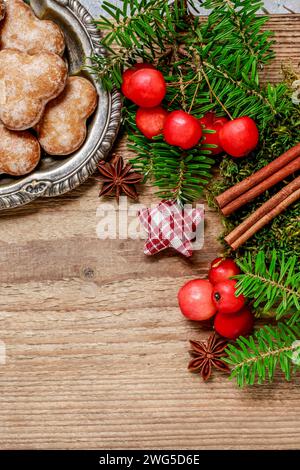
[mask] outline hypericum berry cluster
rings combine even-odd
[[[196,279],[188,282],[179,290],[178,297],[179,304],[182,314],[191,320],[200,321],[209,319],[215,316],[214,321],[214,327],[217,333],[228,339],[234,340],[243,335],[248,335],[252,331],[254,323],[254,318],[250,309],[246,304],[246,298],[242,295],[236,296],[236,285],[237,281],[231,278],[241,272],[235,262],[230,258],[217,258],[211,263],[211,267],[208,275],[208,279]]]
[[[247,155],[258,145],[259,135],[255,122],[250,118],[246,116],[231,120],[224,117],[217,117],[214,112],[207,113],[200,119],[182,110],[169,112],[160,105],[166,96],[167,87],[163,74],[152,65],[145,63],[140,63],[123,72],[121,92],[129,99],[139,106],[136,116],[136,124],[141,133],[150,139],[158,135],[163,134],[165,141],[169,144],[188,150],[198,145],[199,143],[213,145],[209,148],[213,156],[225,152],[234,157],[238,158]],[[203,129],[214,131],[210,133],[203,133]]]

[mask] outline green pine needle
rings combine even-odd
[[[136,170],[144,174],[146,178],[151,178],[154,185],[157,189],[156,195],[164,199],[169,199],[176,200],[179,204],[191,202],[200,198],[202,194],[204,186],[211,180],[212,170],[215,160],[210,157],[210,146],[199,146],[187,152],[177,147],[171,146],[164,142],[163,136],[159,136],[152,140],[148,139],[139,133],[135,124],[135,110],[128,106],[126,120],[128,128],[129,149],[137,153],[137,157],[133,158],[131,161]]]
[[[300,324],[289,326],[283,323],[279,323],[276,327],[265,326],[248,338],[240,337],[237,341],[237,345],[230,344],[226,349],[227,356],[222,359],[232,367],[231,379],[235,378],[239,386],[252,385],[256,383],[261,384],[267,380],[272,383],[275,375],[275,371],[279,368],[284,373],[286,380],[290,380],[292,375],[299,369],[300,363],[300,343],[298,340],[300,336]]]
[[[262,250],[257,254],[254,260],[250,254],[242,259],[237,259],[236,262],[241,269],[243,274],[236,276],[238,280],[238,285],[237,295],[241,294],[250,299],[254,299],[253,307],[255,308],[263,306],[263,313],[269,312],[271,309],[275,309],[276,316],[277,320],[296,311],[292,318],[294,322],[297,317],[297,312],[300,312],[300,273],[297,256],[287,258],[283,253],[278,253],[274,250],[271,255],[270,261],[266,262],[265,254]]]

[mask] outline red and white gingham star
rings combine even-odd
[[[146,208],[139,211],[139,219],[148,234],[148,238],[145,244],[144,253],[147,255],[153,255],[169,247],[172,247],[185,256],[189,257],[193,254],[192,241],[196,235],[196,231],[197,227],[204,217],[204,210],[199,208],[193,208],[190,206],[184,209],[174,202],[170,201],[163,201],[153,208]]]

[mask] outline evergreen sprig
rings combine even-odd
[[[260,384],[267,380],[271,382],[274,378],[275,372],[279,367],[285,376],[286,380],[289,380],[294,372],[299,369],[300,363],[300,341],[298,341],[300,334],[300,323],[290,326],[284,323],[279,323],[275,328],[267,325],[257,331],[254,335],[247,338],[241,337],[237,340],[236,345],[230,344],[225,351],[228,355],[222,359],[232,367],[231,379],[235,377],[239,386],[252,385],[256,382]]]
[[[128,132],[129,148],[138,155],[130,161],[136,169],[144,174],[146,179],[151,175],[154,179],[157,190],[156,194],[163,199],[169,199],[176,200],[179,204],[199,199],[202,194],[204,186],[207,184],[211,177],[212,170],[215,160],[210,157],[210,145],[196,147],[188,152],[186,152],[177,147],[171,146],[164,142],[163,137],[159,136],[152,140],[150,140],[141,135],[137,130],[134,118],[135,114],[135,110],[132,112],[127,112],[127,127],[134,131]]]
[[[106,57],[95,55],[91,57],[92,64],[91,69],[102,82],[103,86],[110,91],[115,84],[118,88],[122,82],[122,73],[125,67],[128,67],[140,59],[151,62],[154,61],[157,55],[164,52],[168,43],[172,43],[175,32],[174,20],[179,21],[182,15],[184,2],[180,0],[173,5],[171,10],[168,2],[161,0],[122,0],[122,8],[107,1],[103,2],[102,7],[106,12],[108,16],[102,15],[95,23],[100,30],[106,32],[102,40],[102,44],[108,53]]]
[[[153,45],[164,46],[164,41],[171,35],[173,28],[172,23],[168,22],[170,18],[169,8],[169,4],[163,0],[147,1],[149,0],[123,0],[123,4],[122,8],[107,1],[102,2],[102,8],[109,14],[110,20],[106,16],[102,16],[96,21],[96,25],[102,30],[108,30],[102,41],[103,46],[110,47],[113,43],[126,48],[139,47],[142,39],[142,44],[152,49]]]
[[[261,86],[258,72],[273,59],[273,34],[263,29],[268,17],[255,15],[263,3],[259,0],[207,0],[203,2],[180,0],[169,2],[161,0],[123,0],[121,7],[106,1],[102,5],[109,17],[103,15],[96,23],[99,29],[105,32],[102,42],[108,53],[106,57],[97,55],[92,58],[92,69],[108,90],[114,85],[120,86],[124,69],[139,60],[154,62],[166,78],[168,89],[164,104],[169,110],[183,109],[199,118],[212,109],[219,115],[226,114],[231,117],[247,115],[255,119],[261,129],[262,139],[277,116],[289,118],[292,105],[286,84]],[[176,199],[181,203],[197,200],[212,175],[212,162],[207,147],[200,146],[186,153],[168,146],[160,139],[150,143],[133,125],[129,129],[129,138],[134,144],[138,155],[134,162],[158,189],[158,195]],[[212,10],[206,20],[191,13],[200,5]],[[126,122],[133,121],[136,108],[125,103],[124,118]]]
[[[271,308],[275,310],[276,318],[279,319],[287,315],[291,316],[289,322],[293,323],[299,318],[300,310],[300,273],[297,256],[287,257],[282,253],[273,250],[269,263],[266,260],[265,253],[261,250],[253,260],[250,253],[245,258],[235,260],[243,273],[235,277],[238,279],[237,287],[238,287],[236,295],[242,294],[249,299],[254,299],[253,308],[263,307],[263,313],[270,312]]]
[[[247,115],[255,119],[261,128],[265,127],[273,118],[277,114],[286,112],[287,101],[286,92],[286,86],[282,84],[275,86],[269,84],[266,88],[261,86],[258,72],[275,57],[272,48],[273,42],[270,38],[272,34],[268,31],[261,31],[268,18],[264,17],[257,17],[256,14],[262,5],[262,1],[218,0],[210,0],[203,3],[203,7],[214,9],[208,17],[207,22],[203,23],[199,20],[194,22],[194,29],[189,48],[190,59],[196,66],[213,96],[214,106],[219,105],[233,118],[243,115]]]
[[[213,28],[216,40],[221,39],[223,42],[226,37],[234,43],[236,49],[242,52],[246,49],[251,55],[260,69],[274,58],[274,54],[272,47],[275,41],[271,39],[273,34],[270,30],[262,31],[262,29],[268,21],[268,16],[257,15],[259,11],[263,6],[262,0],[251,0],[251,2],[243,0],[206,0],[201,4],[204,8],[213,10],[206,25],[206,30]],[[243,60],[248,59],[244,53],[240,59],[240,65],[243,66]],[[223,31],[225,23],[227,26],[224,36]]]

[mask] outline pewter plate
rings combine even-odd
[[[9,177],[5,175],[0,175],[0,210],[16,207],[30,202],[42,196],[47,197],[57,196],[67,192],[84,182],[95,170],[100,159],[105,159],[116,137],[120,122],[121,99],[117,90],[110,93],[105,92],[100,83],[83,67],[89,64],[89,57],[96,53],[103,55],[104,51],[100,44],[101,36],[94,24],[91,16],[78,0],[31,0],[30,3],[35,13],[39,18],[54,20],[64,31],[66,42],[65,58],[68,62],[70,75],[83,75],[92,81],[98,90],[99,102],[97,109],[88,122],[88,136],[82,148],[68,157],[56,157],[44,155],[36,170],[32,173],[24,177]]]

